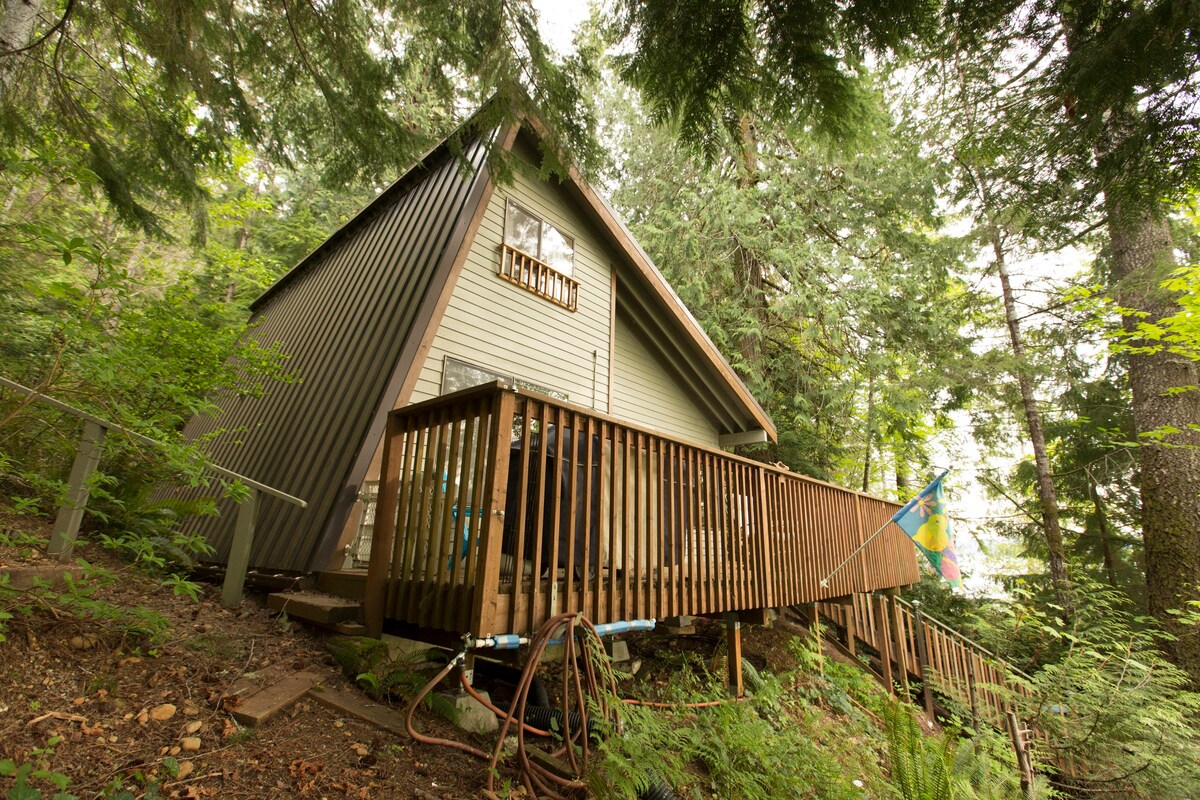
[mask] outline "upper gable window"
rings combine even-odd
[[[579,284],[573,277],[573,265],[575,249],[574,239],[513,201],[509,199],[506,203],[504,240],[499,276],[571,311],[577,310]]]
[[[506,205],[505,244],[538,260],[568,278],[573,275],[574,239],[564,234],[552,224],[536,216],[510,199]]]

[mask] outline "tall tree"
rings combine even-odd
[[[951,51],[939,65],[936,58],[925,61],[925,81],[915,81],[919,102],[910,97],[903,105],[913,130],[936,155],[952,167],[952,197],[963,216],[969,218],[999,286],[1009,352],[1002,360],[1015,383],[1027,442],[1032,451],[1043,546],[1037,549],[1045,555],[1055,600],[1067,618],[1074,613],[1075,602],[1064,535],[1059,516],[1059,497],[1053,475],[1034,367],[1026,353],[1026,338],[1009,260],[1020,250],[1037,256],[1040,244],[1024,228],[1028,216],[1010,182],[1006,159],[1030,151],[1030,129],[1003,121],[1005,97],[998,87],[1014,77],[996,61]],[[998,41],[986,49],[1002,54],[1007,45]]]
[[[712,164],[677,147],[671,132],[652,128],[633,111],[613,122],[624,158],[614,198],[641,242],[736,369],[745,376],[780,427],[780,443],[763,454],[807,473],[857,485],[865,472],[871,490],[890,489],[891,474],[874,465],[878,453],[911,459],[921,468],[921,444],[969,394],[967,344],[959,332],[961,320],[975,311],[974,298],[954,275],[962,251],[958,240],[939,235],[935,197],[939,170],[889,132],[886,116],[876,115],[876,135],[863,138],[870,145],[853,153],[836,150],[814,133],[757,120],[751,137],[735,129]],[[757,272],[759,284],[749,284],[748,268]],[[863,411],[869,393],[875,396],[869,414]]]
[[[495,123],[525,111],[539,114],[577,159],[587,164],[596,151],[590,137],[588,106],[581,94],[589,71],[585,57],[558,58],[542,41],[530,0],[474,0],[452,4],[428,1],[384,6],[365,0],[336,0],[330,3],[220,3],[204,0],[159,3],[123,0],[82,3],[72,0],[12,0],[0,8],[0,143],[31,150],[53,129],[66,148],[62,153],[98,175],[105,194],[125,222],[162,234],[163,203],[184,203],[202,223],[207,194],[201,180],[207,169],[228,165],[237,142],[248,143],[276,165],[320,162],[331,186],[353,181],[377,182],[401,171],[452,124],[458,102],[471,106],[495,95],[488,112]]]
[[[814,111],[819,119],[845,119],[826,103],[857,71],[848,69],[833,79],[820,66],[839,66],[866,50],[901,46],[911,34],[927,32],[928,14],[941,10],[947,48],[991,58],[998,51],[1017,64],[1005,86],[1007,109],[1024,114],[1041,135],[1023,163],[1024,207],[1042,222],[1090,216],[1106,229],[1113,275],[1128,325],[1172,313],[1172,298],[1159,287],[1173,265],[1165,202],[1200,184],[1200,140],[1195,100],[1200,93],[1200,17],[1192,0],[1052,2],[1006,0],[936,5],[915,4],[904,12],[890,4],[744,3],[729,0],[705,10],[659,0],[624,0],[634,47],[623,76],[642,87],[659,118],[679,120],[685,141],[709,143],[730,95],[749,98],[742,106],[780,104],[801,118]],[[1196,364],[1163,348],[1145,347],[1128,355],[1134,419],[1139,435],[1180,429],[1173,442],[1147,440],[1141,450],[1141,485],[1149,609],[1176,637],[1167,647],[1173,660],[1200,682],[1200,630],[1169,613],[1197,596],[1200,574],[1200,432],[1183,427],[1200,417],[1200,392],[1185,390],[1197,385]]]
[[[1200,153],[1196,107],[1200,93],[1200,18],[1193,3],[1163,1],[1155,3],[1064,3],[1057,9],[1065,51],[1052,70],[1050,85],[1071,101],[1063,127],[1085,157],[1092,156],[1103,197],[1102,211],[1115,290],[1126,328],[1135,331],[1142,320],[1156,322],[1175,313],[1175,299],[1162,285],[1174,268],[1174,249],[1164,201],[1183,197],[1189,187],[1200,186]],[[1174,661],[1200,685],[1200,627],[1182,622],[1175,612],[1200,599],[1200,432],[1187,426],[1200,418],[1200,378],[1195,361],[1149,341],[1127,353],[1135,430],[1146,437],[1138,451],[1148,607],[1172,635],[1165,646]],[[1155,434],[1177,430],[1167,441]]]

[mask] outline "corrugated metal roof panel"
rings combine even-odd
[[[441,148],[340,233],[336,242],[324,244],[256,303],[251,335],[266,347],[276,342],[289,357],[287,371],[297,379],[292,384],[272,384],[263,398],[225,396],[216,400],[224,411],[218,418],[196,417],[184,431],[192,439],[225,429],[205,449],[221,465],[307,500],[307,510],[265,496],[261,502],[250,566],[264,570],[305,571],[321,566],[313,561],[323,550],[325,531],[341,528],[329,519],[339,506],[339,494],[361,453],[378,410],[394,400],[384,396],[407,341],[424,333],[417,328],[423,306],[436,300],[428,292],[438,267],[446,263],[453,232],[463,215],[471,216],[478,184],[487,179],[483,167],[489,146],[482,136],[466,146],[463,161]],[[235,514],[227,501],[220,518],[197,520],[190,528],[205,535],[217,549],[216,561],[227,559]]]

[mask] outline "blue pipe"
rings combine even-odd
[[[620,634],[635,631],[646,631],[653,630],[657,621],[653,619],[639,619],[599,624],[594,626],[598,635],[602,637]],[[556,645],[564,643],[562,637],[549,640],[548,645]]]
[[[604,636],[636,631],[649,631],[654,629],[656,625],[656,619],[636,619],[638,620],[621,621],[601,624],[595,626],[597,632],[600,636]]]
[[[598,635],[602,637],[638,631],[649,631],[655,629],[656,619],[638,619],[605,623],[594,626]],[[510,633],[488,636],[473,640],[475,648],[493,648],[499,650],[516,649],[530,642],[529,638]],[[562,637],[549,640],[548,645],[556,645],[564,643]]]
[[[529,644],[530,639],[514,634],[501,634],[499,635],[493,635],[473,640],[473,647],[478,648],[493,648],[499,650],[507,650],[518,649],[520,646]]]

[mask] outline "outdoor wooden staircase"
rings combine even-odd
[[[857,594],[816,605],[816,611],[836,632],[838,642],[851,654],[878,666],[872,668],[888,688],[899,684],[900,691],[916,695],[928,713],[933,714],[935,702],[967,711],[975,724],[985,721],[1003,730],[1007,712],[1016,710],[1019,700],[1029,698],[1031,678],[982,646],[925,614],[893,593]]]
[[[1032,780],[1034,747],[1043,749],[1041,761],[1063,776],[1073,776],[1076,772],[1074,763],[1058,756],[1052,739],[1034,726],[1032,719],[1040,709],[1032,688],[1033,678],[938,620],[922,613],[919,607],[900,598],[895,590],[872,594],[858,593],[808,606],[810,623],[821,622],[840,648],[877,676],[889,691],[922,705],[929,717],[949,718],[953,713],[977,729],[985,723],[1009,735],[1026,780]]]
[[[361,600],[310,590],[274,592],[267,596],[267,605],[270,610],[346,635],[365,635],[366,629],[363,624],[363,608]]]

